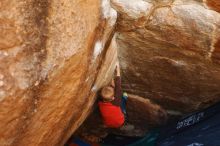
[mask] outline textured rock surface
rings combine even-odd
[[[95,92],[103,85],[107,84],[111,77],[117,57],[115,38],[119,47],[119,54],[123,72],[124,89],[131,93],[150,98],[154,102],[168,109],[169,113],[179,115],[183,112],[187,112],[204,107],[220,100],[220,17],[219,13],[220,9],[218,0],[112,0],[112,6],[119,12],[119,16],[117,29],[118,33],[114,37],[114,27],[117,12],[110,8],[109,0],[62,0],[58,1],[52,0],[0,0],[0,7],[0,122],[0,145],[6,146],[11,145],[21,146],[32,145],[62,145],[67,139],[79,126],[87,116],[95,100]],[[163,111],[156,112],[160,107],[145,99],[147,105],[145,120],[158,124],[163,121],[157,121]],[[130,107],[140,105],[144,102],[132,102]],[[133,116],[135,122],[139,124],[138,117]],[[132,113],[138,113],[142,108],[136,108],[138,110]],[[148,112],[152,108],[154,112]]]
[[[144,130],[142,127],[147,128],[146,130],[150,128],[165,124],[167,120],[167,114],[164,109],[159,106],[159,105],[152,103],[149,99],[145,99],[142,97],[141,97],[134,95],[129,95],[129,97],[127,103],[127,107],[128,119],[129,123],[134,124],[132,125],[137,125],[139,128]]]
[[[109,4],[108,0],[89,0],[85,1],[77,0],[62,0],[58,1],[54,0],[25,0],[21,1],[17,0],[1,0],[0,5],[0,104],[0,145],[4,146],[11,145],[21,146],[28,145],[34,146],[37,145],[45,146],[56,145],[62,145],[76,128],[79,126],[86,117],[95,99],[95,93],[100,86],[107,83],[111,78],[116,60],[116,49],[111,41],[114,32],[113,28],[116,18],[116,12],[109,8]]]
[[[128,92],[148,98],[168,109],[170,113],[177,114],[181,114],[181,112],[189,112],[196,109],[204,107],[220,100],[220,45],[220,14],[216,11],[209,10],[207,5],[216,10],[217,10],[219,1],[207,0],[206,3],[201,0],[140,0],[130,0],[129,2],[125,0],[112,0],[112,6],[117,10],[119,14],[117,30],[117,41],[119,48],[119,57],[123,72],[124,82],[123,86]]]

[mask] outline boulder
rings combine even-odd
[[[206,3],[201,0],[132,0],[128,1],[124,0],[111,0],[113,8],[118,12],[119,16],[117,22],[117,43],[119,47],[119,58],[123,72],[123,87],[127,92],[144,97],[147,97],[165,108],[171,113],[187,113],[210,105],[220,100],[220,24],[220,15],[217,11],[218,1],[207,0]],[[207,7],[207,3],[212,4],[216,9],[212,10]]]
[[[17,0],[2,0],[0,4],[1,15],[0,16],[0,105],[0,145],[5,146],[13,145],[20,146],[30,145],[33,146],[42,145],[46,146],[59,145],[63,145],[69,137],[79,126],[87,116],[95,100],[95,94],[98,89],[109,82],[113,73],[117,57],[117,52],[113,37],[115,24],[117,13],[111,8],[108,0],[89,0],[85,1],[77,0],[43,0],[25,0],[21,1]]]
[[[111,0],[111,5],[114,9],[110,8],[110,0],[58,0],[22,0],[1,0],[0,5],[1,14],[0,19],[0,120],[0,144],[4,146],[13,145],[19,146],[62,145],[87,117],[91,110],[96,99],[96,92],[104,85],[108,84],[112,77],[117,59],[117,51],[122,68],[123,88],[129,93],[149,98],[137,100],[128,103],[130,108],[137,107],[127,110],[133,118],[130,122],[145,127],[145,122],[152,126],[160,125],[166,121],[166,114],[164,107],[170,115],[181,115],[210,105],[220,100],[220,17],[218,0],[115,0]],[[115,31],[115,25],[118,14],[117,26]],[[143,117],[143,121],[139,121],[139,116]],[[144,113],[137,116],[134,113]]]

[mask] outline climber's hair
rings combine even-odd
[[[101,93],[99,94],[101,94],[101,98],[105,101],[110,101],[114,98],[111,97],[114,97],[114,88],[111,86],[106,86],[101,89]]]

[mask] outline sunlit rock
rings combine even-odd
[[[119,48],[119,59],[122,66],[123,74],[123,87],[129,92],[143,97],[147,97],[171,111],[180,112],[189,112],[196,109],[205,107],[220,100],[220,49],[219,45],[220,35],[220,14],[208,8],[202,0],[166,0],[162,1],[152,0],[141,0],[135,1],[130,5],[126,0],[112,0],[112,6],[117,10],[119,14],[117,30],[117,41]],[[140,3],[143,3],[144,8],[137,9]]]
[[[111,8],[108,0],[89,0],[85,1],[77,0],[65,0],[55,1],[25,0],[21,1],[17,0],[2,1],[0,3],[1,16],[0,14],[0,109],[0,145],[7,146],[11,145],[22,146],[36,146],[63,145],[68,138],[84,120],[87,116],[95,100],[95,93],[102,85],[107,84],[110,80],[114,70],[115,63],[117,59],[116,48],[112,47],[111,42],[114,32],[114,26],[117,15],[116,11]]]

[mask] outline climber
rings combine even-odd
[[[117,63],[115,71],[116,75],[116,76],[111,85],[106,86],[101,89],[101,98],[98,104],[100,112],[104,122],[105,126],[106,126],[109,128],[122,128],[126,126],[127,129],[133,129],[132,125],[124,125],[126,116],[126,105],[127,95],[126,93],[122,94],[121,82],[120,71],[119,63]]]

